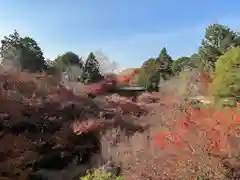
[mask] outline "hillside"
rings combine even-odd
[[[177,95],[174,89],[168,89],[168,93],[143,93],[135,103],[128,99],[115,94],[97,98],[93,100],[86,98],[84,94],[75,95],[60,84],[54,77],[41,74],[31,74],[22,72],[14,73],[0,71],[1,82],[0,111],[1,132],[0,141],[0,179],[36,179],[43,178],[63,180],[80,178],[91,168],[107,167],[106,172],[119,173],[126,179],[160,179],[164,177],[172,178],[193,179],[200,177],[208,177],[220,179],[226,179],[230,170],[234,173],[231,177],[235,178],[240,167],[235,163],[236,157],[228,158],[228,153],[237,154],[240,146],[235,147],[236,139],[233,125],[240,116],[234,107],[220,112],[212,108],[198,109],[189,105],[184,111],[182,107],[182,98]],[[167,143],[167,136],[173,139]],[[234,113],[234,117],[230,121],[230,116]],[[229,137],[224,136],[229,132]]]

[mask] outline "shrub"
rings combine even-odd
[[[115,176],[114,174],[108,173],[102,169],[100,168],[95,170],[94,171],[89,173],[85,176],[80,178],[80,180],[123,180],[123,178],[119,176]]]
[[[215,101],[215,102],[219,102],[225,99],[228,99],[239,100],[240,90],[240,72],[239,74],[240,68],[240,47],[238,47],[230,50],[223,55],[217,60],[216,65],[216,69],[213,75],[213,81],[210,87],[211,92],[214,97]]]

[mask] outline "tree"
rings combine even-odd
[[[201,57],[200,57],[199,53],[195,53],[191,55],[189,60],[187,64],[185,65],[190,69],[199,69],[199,70],[203,69],[203,67],[202,69],[203,65],[201,61]]]
[[[83,60],[76,54],[70,51],[67,52],[57,57],[54,61],[54,66],[60,74],[62,80],[73,81],[75,81],[82,80],[83,70]]]
[[[54,61],[54,63],[55,67],[61,71],[65,71],[69,66],[76,66],[74,65],[81,67],[79,68],[83,68],[83,62],[81,58],[76,54],[70,51],[67,52],[57,57]]]
[[[159,55],[156,59],[156,61],[158,64],[159,73],[162,79],[166,80],[168,77],[172,75],[172,65],[173,61],[171,57],[169,56],[165,47],[161,50],[161,51]]]
[[[234,100],[240,100],[240,51],[240,47],[237,47],[230,50],[220,57],[216,62],[216,67],[215,71],[213,75],[213,81],[211,85],[211,91],[216,101],[218,101],[225,98],[230,98]]]
[[[96,51],[94,54],[96,59],[98,62],[99,66],[99,70],[102,75],[111,74],[115,73],[115,72],[117,69],[118,65],[119,64],[114,61],[112,61],[105,55],[104,55],[102,51]]]
[[[46,59],[45,63],[46,65],[46,72],[51,75],[56,75],[57,74],[57,70],[55,66],[54,67],[55,64],[53,63],[55,62],[49,59]]]
[[[92,51],[88,56],[86,62],[85,61],[84,72],[84,76],[83,74],[84,81],[93,82],[95,82],[103,78],[102,77],[102,76],[99,69],[99,63],[96,59],[94,54],[93,53]]]
[[[149,59],[143,63],[142,68],[141,66],[141,71],[138,76],[138,80],[137,84],[141,86],[143,86],[148,90],[152,91],[153,90],[157,90],[158,88],[158,83],[160,78],[159,74],[158,65],[157,61],[153,58],[151,58]]]
[[[37,71],[41,71],[46,69],[46,66],[42,51],[35,40],[33,38],[29,37],[22,37],[18,34],[16,30],[15,29],[14,33],[4,37],[4,40],[1,41],[1,53],[2,63],[3,65],[8,64],[11,60],[10,64],[15,65],[19,65],[21,69],[26,69],[33,72]]]
[[[189,61],[192,59],[188,57],[183,56],[185,57],[181,57],[174,61],[173,60],[172,67],[173,74],[178,75],[176,74],[180,74],[178,73],[189,65]]]
[[[215,63],[218,58],[226,52],[233,47],[239,46],[240,44],[239,34],[233,31],[229,28],[226,26],[219,24],[214,24],[205,29],[205,38],[202,40],[201,45],[199,51],[200,58],[202,62],[203,68],[204,69],[208,71],[215,68]]]

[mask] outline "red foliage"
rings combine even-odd
[[[107,92],[108,90],[115,89],[116,87],[116,83],[113,81],[101,80],[103,81],[96,82],[98,83],[93,83],[86,85],[86,88],[88,93],[97,94],[103,94]]]
[[[187,132],[189,127],[194,126],[196,131],[203,131],[207,139],[207,143],[208,145],[207,150],[211,151],[212,150],[218,151],[222,149],[226,148],[227,135],[236,133],[237,126],[240,120],[240,113],[237,108],[227,109],[222,110],[224,111],[219,111],[215,109],[206,109],[196,110],[192,108],[189,108],[189,113],[185,115],[185,119],[181,120],[175,120],[175,127],[177,128],[171,129],[171,133],[158,133],[154,135],[155,145],[161,148],[167,148],[167,145],[173,144],[178,145],[184,146],[184,140],[185,132]],[[167,143],[166,138],[171,135],[172,143]]]

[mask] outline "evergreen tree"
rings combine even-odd
[[[169,56],[165,47],[161,50],[161,51],[159,55],[156,59],[156,60],[158,64],[158,68],[160,77],[164,79],[164,80],[169,79],[167,78],[173,74],[172,71],[172,65],[173,61],[171,57]]]
[[[233,47],[236,47],[240,45],[240,41],[239,34],[233,31],[229,28],[226,26],[219,24],[215,24],[208,26],[205,31],[205,37],[202,41],[201,44],[199,51],[200,58],[202,65],[203,69],[207,70],[208,71],[215,68],[215,63],[219,57]]]
[[[88,56],[86,62],[85,61],[84,72],[84,77],[83,77],[85,81],[91,82],[95,82],[103,78],[102,77],[102,76],[99,69],[99,63],[96,59],[94,54],[93,53],[92,51]]]

